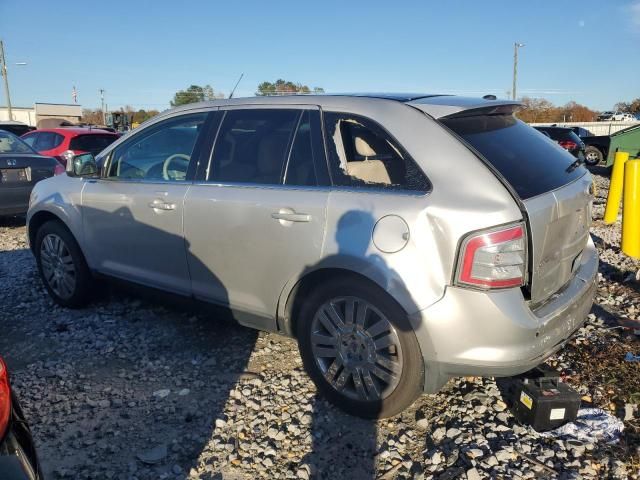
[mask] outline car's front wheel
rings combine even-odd
[[[392,416],[399,413],[412,404],[422,391],[423,381],[423,360],[415,334],[403,309],[382,289],[347,277],[341,280],[335,280],[314,290],[305,300],[297,321],[298,341],[305,368],[321,393],[337,406],[354,415],[367,418],[382,418]]]
[[[48,221],[39,228],[36,235],[34,250],[38,269],[44,284],[51,297],[60,305],[71,308],[80,307],[87,302],[91,290],[92,276],[84,257],[75,239],[65,226],[57,221]]]
[[[598,149],[592,146],[587,146],[585,149],[585,163],[590,166],[594,166],[599,164],[603,160],[603,156],[602,152]]]

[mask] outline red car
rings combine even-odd
[[[96,155],[109,145],[119,138],[119,135],[104,130],[81,127],[69,127],[65,128],[59,128],[36,130],[25,134],[21,137],[25,142],[42,155],[54,157],[66,166],[67,160],[78,154],[85,153],[90,153]]]

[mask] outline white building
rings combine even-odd
[[[12,107],[12,114],[13,118],[9,118],[8,110],[6,106],[0,106],[0,121],[5,121],[12,120],[22,122],[28,125],[37,127],[42,120],[49,119],[56,119],[65,120],[72,123],[76,123],[80,121],[82,114],[82,109],[81,105],[73,104],[62,104],[40,103],[35,103],[32,108],[26,107]]]

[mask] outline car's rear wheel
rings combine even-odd
[[[84,257],[76,241],[66,227],[57,221],[49,221],[42,225],[37,232],[34,248],[38,269],[44,284],[51,297],[60,305],[71,308],[80,307],[88,301],[91,288],[92,276]]]
[[[602,152],[598,149],[592,146],[587,146],[585,149],[585,163],[590,166],[594,166],[599,164],[603,160],[603,156]]]
[[[416,336],[403,309],[390,298],[387,293],[376,287],[347,278],[316,288],[305,301],[297,320],[298,341],[305,368],[321,393],[337,406],[354,415],[367,418],[383,418],[398,414],[410,405],[422,393],[423,377],[423,361]]]

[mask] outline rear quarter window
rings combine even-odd
[[[510,115],[481,115],[477,116],[457,117],[440,120],[443,124],[459,136],[484,157],[489,163],[513,188],[519,196],[523,200],[557,189],[583,176],[587,172],[583,166],[576,166],[574,157],[545,135]]]
[[[426,192],[430,190],[430,183],[416,163],[396,140],[376,122],[371,119],[350,113],[324,112],[325,139],[331,176],[333,185],[354,188],[365,188],[403,190]]]
[[[95,155],[99,153],[116,140],[119,138],[115,135],[107,134],[104,135],[100,134],[90,134],[86,135],[80,135],[70,140],[70,150],[77,150],[89,152]]]
[[[44,151],[51,150],[58,147],[64,140],[63,136],[54,132],[39,132],[35,141],[34,148],[39,151]]]

